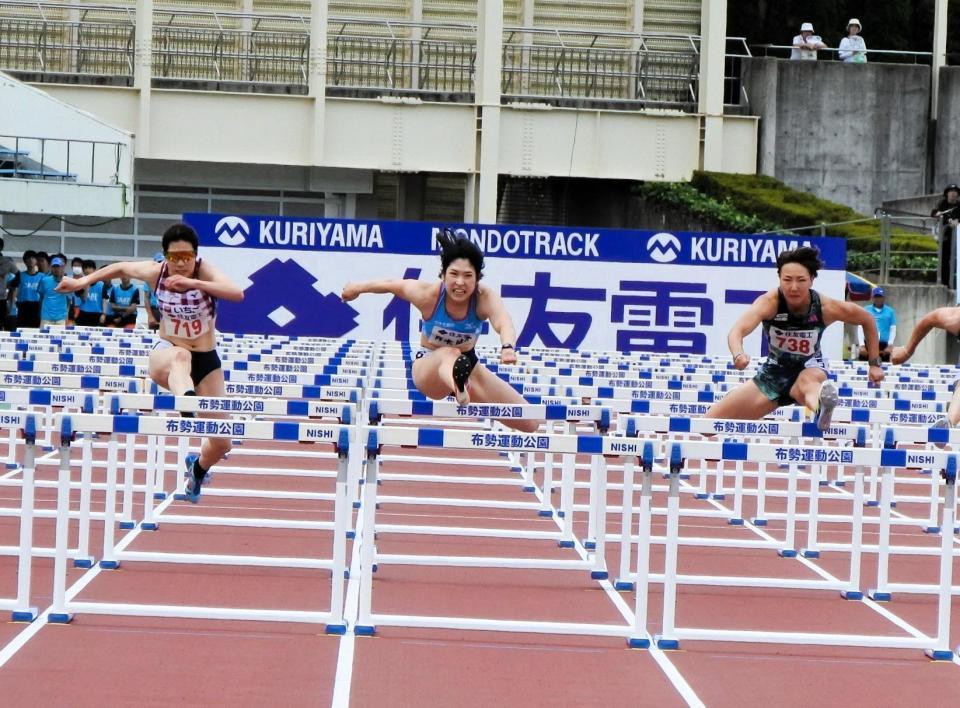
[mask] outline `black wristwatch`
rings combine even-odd
[[[868,362],[869,366],[881,367],[882,365],[882,358],[878,357],[874,359],[869,359]]]

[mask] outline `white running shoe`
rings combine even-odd
[[[839,401],[839,397],[836,386],[832,381],[827,380],[821,383],[819,394],[819,406],[815,418],[818,429],[822,432],[828,429],[832,420],[833,411]]]

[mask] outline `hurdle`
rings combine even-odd
[[[48,621],[52,623],[69,623],[77,612],[85,613],[153,617],[176,617],[192,619],[225,619],[324,623],[329,634],[343,634],[346,630],[343,617],[344,584],[347,530],[349,511],[347,492],[347,458],[350,448],[351,428],[340,425],[305,424],[290,422],[232,422],[221,419],[192,419],[190,432],[181,431],[177,419],[126,415],[79,414],[58,416],[60,435],[60,464],[58,482],[56,544],[54,567],[54,597]],[[115,569],[123,562],[156,562],[322,569],[331,571],[331,606],[329,611],[279,610],[97,602],[66,600],[66,546],[69,523],[70,444],[77,433],[173,436],[196,434],[193,425],[198,423],[212,434],[218,434],[226,425],[230,435],[239,439],[329,443],[336,446],[339,458],[333,523],[327,522],[321,527],[334,531],[333,551],[331,559],[284,558],[177,553],[119,551],[114,548],[115,499],[116,465],[108,466],[108,476],[104,530],[103,569]]]
[[[37,427],[35,415],[29,414],[18,416],[25,443],[24,456],[22,467],[19,543],[18,547],[0,547],[0,552],[5,555],[14,553],[18,556],[17,577],[17,593],[15,598],[7,599],[0,599],[0,609],[11,611],[11,622],[32,622],[38,617],[37,607],[30,605],[31,589],[32,558],[35,552],[33,544],[34,494],[34,481]]]
[[[940,556],[940,579],[937,615],[937,634],[932,637],[893,637],[881,635],[866,635],[687,628],[676,627],[677,548],[676,536],[679,503],[676,486],[672,486],[668,517],[662,629],[656,638],[657,646],[663,649],[677,649],[681,640],[752,642],[911,649],[923,649],[932,659],[952,661],[953,653],[949,646],[950,598],[952,575],[952,535],[943,534]],[[815,461],[820,449],[806,446],[786,447],[776,445],[721,442],[668,442],[672,472],[681,470],[684,459],[736,459],[775,462],[795,452],[802,457]],[[855,448],[836,450],[841,456],[841,462],[858,467],[877,466],[888,468],[906,465],[906,450]],[[957,460],[955,455],[948,455],[944,474],[947,484],[947,498],[944,505],[944,528],[952,528],[955,517],[955,488]],[[851,564],[851,578],[847,582],[847,599],[858,599],[857,577]],[[832,585],[829,581],[807,581],[822,589],[830,589]],[[793,582],[774,579],[776,587],[790,587]],[[853,554],[859,556],[857,532],[853,539]],[[714,585],[713,579],[706,577],[697,581]],[[862,480],[855,485],[862,490]]]
[[[605,624],[470,618],[466,617],[436,617],[380,614],[372,612],[374,567],[393,564],[459,567],[477,567],[590,571],[591,580],[606,580],[607,574],[604,565],[604,535],[599,533],[593,560],[562,560],[381,554],[375,548],[376,532],[383,527],[376,526],[377,484],[380,451],[383,446],[402,446],[441,447],[445,449],[521,452],[549,450],[557,454],[603,454],[605,439],[597,435],[576,436],[518,433],[502,434],[423,428],[378,427],[365,429],[367,464],[363,489],[361,567],[358,619],[353,631],[359,635],[374,635],[378,625],[560,634],[582,634],[623,637],[638,647],[649,646],[650,639],[645,627],[634,622],[619,624]]]

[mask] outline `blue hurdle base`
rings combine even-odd
[[[675,639],[666,639],[659,636],[655,638],[657,648],[666,651],[679,649],[679,641]]]
[[[781,549],[777,551],[777,552],[780,557],[789,558],[795,558],[797,555],[797,551],[793,549]]]
[[[30,607],[25,610],[13,611],[11,614],[11,622],[30,623],[37,619],[38,615],[38,611],[36,607]]]
[[[954,657],[953,651],[949,650],[934,650],[926,650],[925,655],[933,661],[952,661]]]
[[[118,525],[119,529],[124,530],[129,530],[135,528],[135,522],[131,521],[121,521]]]
[[[827,480],[819,480],[818,485],[818,486],[823,487],[829,486],[831,481]]]
[[[708,493],[694,493],[694,498],[698,500],[706,500],[710,498],[710,494]]]
[[[858,590],[848,590],[846,591],[841,591],[840,595],[843,599],[850,600],[863,600],[863,593]]]
[[[347,630],[346,624],[328,624],[325,628],[325,633],[331,635],[345,635]]]
[[[347,567],[347,569],[344,569],[344,578],[345,580],[349,580],[350,578],[350,571]]]
[[[97,564],[101,569],[112,570],[118,569],[120,566],[120,562],[116,560],[102,560]]]
[[[376,632],[376,628],[374,626],[362,625],[356,625],[354,628],[354,634],[358,636],[374,636]]]
[[[591,571],[590,576],[592,580],[605,580],[609,578],[609,574],[608,571],[599,571],[593,570],[595,571]]]
[[[553,511],[551,510],[542,510],[542,509],[538,511],[538,516],[546,518],[552,518],[553,516]]]
[[[628,581],[617,580],[614,584],[614,589],[618,591],[633,591],[635,588],[635,583]]]
[[[846,487],[847,483],[846,480],[835,480],[833,484],[836,487]]]
[[[509,469],[513,472],[518,473],[522,473],[523,470],[521,466],[514,465]]]
[[[346,537],[349,541],[350,540],[354,539],[356,534],[354,530],[347,530],[346,533]]]
[[[876,602],[890,602],[892,599],[892,594],[888,592],[883,592],[872,589],[868,591],[868,597],[872,600]]]
[[[800,555],[804,558],[819,558],[821,553],[817,550],[806,549],[802,549]]]
[[[869,500],[864,504],[868,507],[879,507],[879,501],[875,500]]]
[[[942,529],[938,526],[928,526],[923,528],[923,532],[930,534],[939,534]]]
[[[645,638],[628,638],[627,642],[628,648],[635,649],[649,649],[651,643],[649,639]]]
[[[352,504],[353,509],[359,509],[361,506],[361,502],[359,501],[354,501]]]
[[[157,530],[160,525],[156,522],[141,522],[140,527],[142,530],[153,531]]]
[[[726,493],[715,493],[711,495],[711,499],[718,501],[725,501],[726,497]]]
[[[560,540],[557,545],[561,548],[575,548],[575,542],[571,540]]]
[[[73,613],[50,613],[48,616],[48,623],[55,624],[68,624],[72,621],[74,616]]]
[[[19,464],[17,463],[6,463],[6,469],[10,470],[14,470],[19,468]]]
[[[728,525],[740,526],[744,525],[744,518],[734,517],[736,518],[731,518],[727,520]]]
[[[90,557],[84,558],[75,558],[73,561],[73,567],[78,568],[87,569],[93,567],[94,559]]]
[[[164,492],[155,492],[153,495],[154,500],[159,500],[161,501],[166,499],[168,495]]]
[[[533,486],[524,486],[523,488],[522,486],[522,491],[526,493],[532,493],[536,491],[536,488]]]
[[[565,512],[562,510],[558,510],[557,513],[557,517],[560,518],[565,518]]]
[[[768,520],[761,518],[754,518],[750,520],[752,525],[760,527],[764,527],[768,525]]]

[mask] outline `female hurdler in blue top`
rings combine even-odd
[[[347,283],[341,297],[346,303],[365,293],[392,294],[411,303],[422,315],[421,349],[417,352],[412,369],[413,383],[427,397],[437,400],[453,394],[462,407],[472,401],[483,403],[524,404],[525,400],[508,384],[480,364],[474,351],[484,321],[488,320],[501,339],[501,364],[514,364],[517,360],[515,348],[516,334],[512,320],[501,299],[492,289],[480,286],[483,266],[483,255],[479,248],[467,239],[445,232],[437,237],[441,253],[441,281],[431,282],[409,279],[378,280],[360,283]],[[509,419],[501,422],[523,432],[536,432],[540,421]]]
[[[863,326],[869,357],[869,380],[877,384],[884,376],[879,355],[879,340],[874,318],[862,307],[821,295],[812,289],[812,283],[822,265],[817,250],[807,246],[780,253],[777,259],[779,287],[762,294],[734,324],[727,338],[735,369],[744,370],[751,360],[743,349],[743,339],[762,324],[769,346],[768,357],[752,380],[740,385],[711,407],[704,417],[732,419],[759,419],[779,407],[795,401],[816,412],[818,427],[823,431],[829,426],[838,395],[835,384],[828,380],[828,370],[820,349],[822,331],[833,322],[840,321]]]

